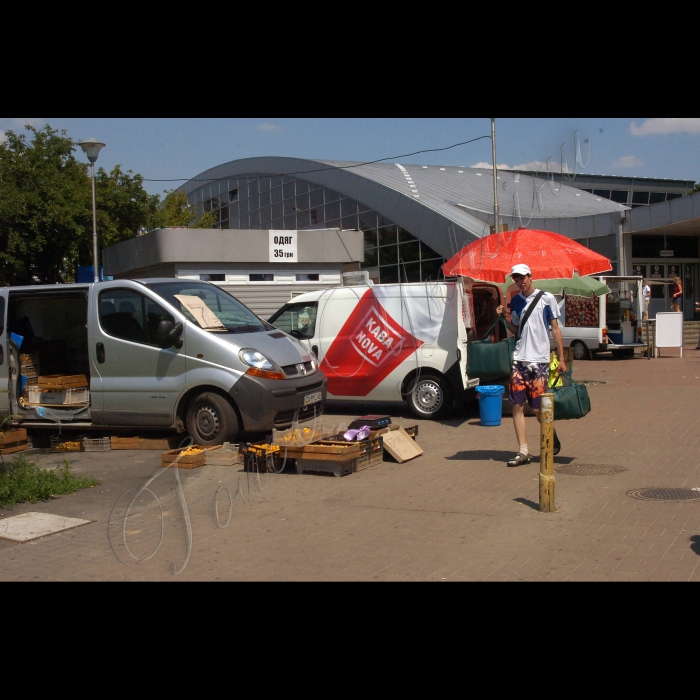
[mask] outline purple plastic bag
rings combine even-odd
[[[343,437],[347,441],[359,441],[367,439],[369,437],[371,429],[370,426],[365,425],[360,427],[359,429],[351,429],[344,433]]]

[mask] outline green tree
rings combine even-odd
[[[190,225],[191,228],[199,228],[206,229],[215,228],[217,221],[215,212],[205,212],[196,222]]]
[[[31,141],[25,135],[7,131],[5,143],[0,144],[0,284],[59,283],[73,280],[76,264],[92,265],[92,196],[87,164],[77,161],[73,154],[77,146],[64,131],[59,133],[48,125],[39,130],[27,125]],[[135,236],[142,230],[156,226],[160,196],[148,194],[144,189],[142,176],[122,169],[118,164],[108,173],[100,167],[96,175],[96,188],[98,245],[100,249]]]
[[[700,182],[696,183],[692,193],[695,193],[700,191]]]
[[[166,195],[157,212],[155,226],[159,228],[170,227],[185,227],[189,225],[192,219],[192,213],[190,209],[186,194],[181,190],[165,190],[164,193]]]
[[[77,259],[81,240],[85,235],[86,222],[90,220],[90,190],[86,164],[79,163],[73,156],[74,144],[64,131],[59,132],[47,126],[40,130],[27,125],[33,140],[29,143],[25,135],[7,131],[6,140],[0,146],[0,284],[30,284],[38,282],[54,283],[65,281]]]

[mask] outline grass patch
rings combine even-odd
[[[0,507],[10,506],[16,503],[25,502],[35,503],[39,500],[49,500],[53,495],[73,493],[78,490],[100,484],[99,480],[88,478],[78,478],[71,473],[70,464],[67,459],[63,459],[63,464],[51,471],[40,468],[21,454],[10,463],[0,463]]]

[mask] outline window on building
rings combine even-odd
[[[667,201],[668,201],[682,197],[683,195],[679,193],[670,193],[670,192],[666,194],[666,197]]]
[[[609,199],[610,199],[611,195],[611,191],[608,189],[594,189],[593,191],[593,195],[604,198]]]
[[[652,204],[658,203],[666,201],[666,192],[649,192],[649,203]]]
[[[649,192],[633,192],[632,197],[632,203],[638,205],[649,205]]]
[[[232,202],[237,200],[238,198],[238,189],[236,188],[229,191],[229,201]]]
[[[629,192],[626,190],[611,190],[611,194],[610,199],[615,202],[626,205],[628,201]]]
[[[203,273],[198,276],[201,281],[222,282],[226,282],[226,273],[207,273],[205,274]]]
[[[249,273],[248,278],[248,282],[274,282],[275,280],[274,274],[270,273]]]
[[[295,274],[295,278],[297,282],[306,282],[313,281],[317,282],[320,281],[320,274],[316,273],[311,273],[307,274]]]

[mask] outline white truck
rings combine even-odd
[[[632,357],[637,349],[644,345],[642,334],[643,303],[642,290],[643,278],[638,276],[599,276],[598,279],[609,287],[609,293],[589,298],[563,294],[555,295],[562,315],[559,322],[565,347],[572,347],[575,359],[593,359],[598,353],[609,352],[616,358]]]
[[[496,318],[496,309],[503,299],[503,292],[497,285],[461,278],[456,281],[374,285],[367,283],[311,292],[296,296],[268,319],[276,328],[297,338],[317,357],[327,377],[329,398],[356,401],[406,401],[413,414],[421,418],[440,418],[465,401],[468,390],[479,384],[479,378],[466,375],[468,343],[485,335]],[[498,324],[491,332],[493,341],[505,338],[505,324]]]

